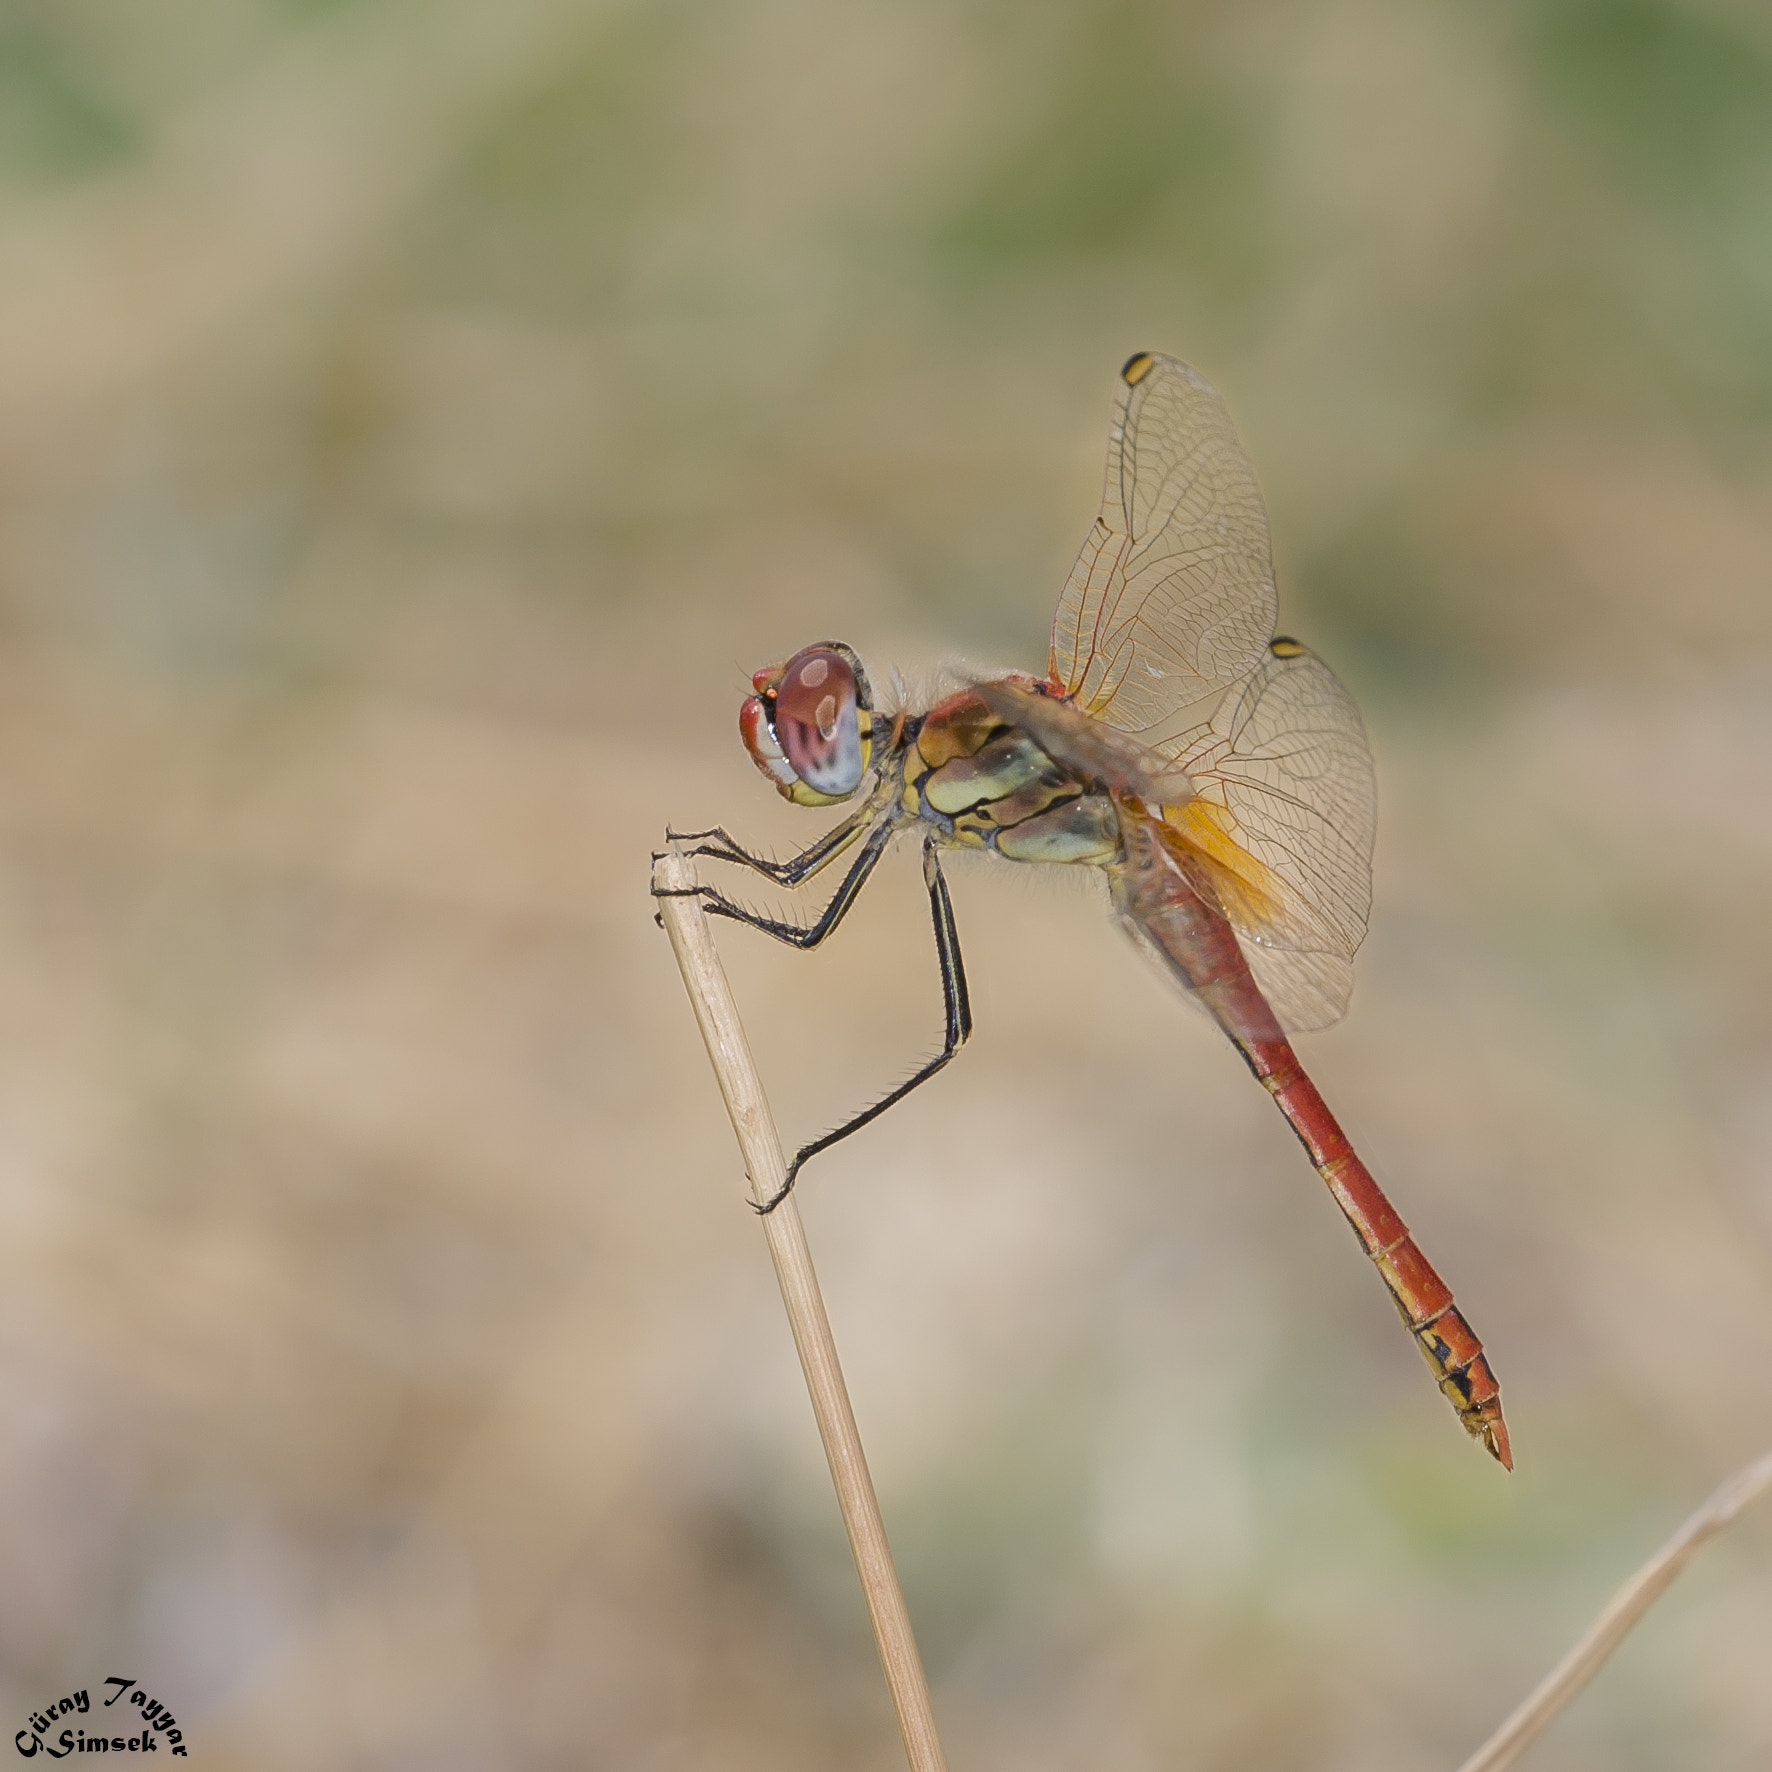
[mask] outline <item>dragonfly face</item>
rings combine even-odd
[[[741,865],[788,887],[851,855],[843,881],[819,917],[806,925],[753,913],[710,886],[695,887],[708,909],[806,949],[836,929],[897,832],[920,828],[947,1014],[943,1050],[874,1106],[797,1152],[774,1200],[784,1198],[803,1162],[873,1119],[949,1062],[972,1026],[941,850],[979,848],[1007,861],[1095,866],[1105,874],[1114,911],[1141,948],[1212,1015],[1287,1119],[1372,1262],[1461,1421],[1504,1465],[1512,1462],[1496,1379],[1470,1326],[1299,1064],[1289,1036],[1330,1025],[1344,1013],[1370,902],[1375,787],[1370,757],[1355,704],[1325,665],[1295,640],[1273,635],[1277,607],[1264,506],[1254,472],[1220,396],[1197,371],[1172,358],[1139,352],[1121,370],[1101,509],[1076,561],[1053,620],[1046,674],[977,680],[930,708],[903,711],[878,732],[866,676],[853,650],[826,640],[755,673],[739,724],[752,761],[784,797],[804,807],[837,806],[875,783],[842,820],[802,854],[778,863],[749,853],[720,829],[701,833],[693,853]]]
[[[761,668],[752,677],[757,693],[745,700],[740,711],[740,732],[753,761],[784,797],[800,806],[832,806],[852,797],[860,787],[871,761],[873,713],[867,677],[855,652],[841,642],[829,641],[804,648],[784,663]]]

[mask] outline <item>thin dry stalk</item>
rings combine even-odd
[[[800,1218],[791,1196],[761,1221],[779,1282],[910,1765],[914,1772],[946,1772],[926,1682]],[[657,900],[747,1167],[753,1204],[773,1196],[786,1169],[781,1142],[699,899],[675,896]],[[692,860],[667,853],[655,865],[654,884],[678,892],[697,883]]]
[[[1746,1507],[1772,1490],[1772,1453],[1768,1453],[1724,1482],[1622,1589],[1585,1635],[1459,1772],[1500,1772],[1511,1764],[1581,1689],[1672,1582],[1702,1543],[1728,1526]]]

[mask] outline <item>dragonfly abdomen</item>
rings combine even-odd
[[[1191,878],[1182,859],[1157,822],[1128,804],[1121,810],[1122,852],[1117,864],[1108,871],[1115,905],[1129,929],[1210,1012],[1239,1047],[1246,1050],[1251,1043],[1283,1041],[1284,1033],[1252,975],[1235,932],[1216,905],[1211,903]]]
[[[1285,1039],[1242,1047],[1252,1070],[1272,1095],[1335,1198],[1369,1258],[1378,1269],[1397,1308],[1445,1394],[1467,1428],[1507,1468],[1512,1469],[1511,1449],[1500,1403],[1500,1388],[1477,1336],[1456,1306],[1452,1291],[1428,1261],[1387,1196],[1356,1153]]]
[[[1250,970],[1234,929],[1190,876],[1186,861],[1156,823],[1128,807],[1122,810],[1123,856],[1110,872],[1117,907],[1132,929],[1212,1012],[1277,1103],[1375,1266],[1442,1390],[1467,1428],[1507,1469],[1513,1466],[1498,1386],[1478,1338],[1455,1305],[1452,1292],[1426,1259],[1393,1205],[1356,1153],[1299,1061]]]

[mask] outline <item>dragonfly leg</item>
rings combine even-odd
[[[696,845],[687,852],[693,856],[721,860],[744,866],[784,886],[796,886],[823,869],[858,838],[878,812],[878,806],[870,803],[844,819],[805,850],[785,861],[775,861],[750,853],[721,827],[684,834],[666,829],[667,840]]]
[[[762,1215],[773,1211],[790,1192],[804,1163],[873,1121],[946,1066],[971,1034],[973,1026],[968,992],[948,888],[940,868],[938,851],[933,837],[925,837],[922,868],[930,900],[944,999],[945,1029],[942,1048],[895,1089],[833,1131],[800,1148],[789,1163],[780,1189],[757,1209]]]
[[[707,913],[724,917],[803,950],[813,949],[832,933],[852,906],[890,842],[895,827],[889,819],[878,823],[824,910],[810,925],[769,917],[738,904],[714,887],[703,884],[683,889],[653,888],[653,896],[690,896],[702,898]]]

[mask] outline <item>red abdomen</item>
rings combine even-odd
[[[1508,1469],[1513,1464],[1496,1380],[1478,1338],[1454,1303],[1453,1294],[1422,1253],[1396,1210],[1358,1156],[1308,1076],[1251,974],[1236,933],[1188,867],[1186,854],[1140,809],[1121,804],[1122,854],[1110,871],[1116,907],[1135,936],[1210,1010],[1282,1110],[1375,1266],[1440,1385],[1467,1428]]]

